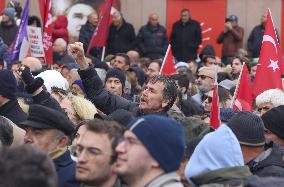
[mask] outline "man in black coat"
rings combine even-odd
[[[266,20],[267,20],[266,15],[266,13],[261,16],[261,24],[258,25],[254,27],[249,36],[247,43],[248,52],[249,52],[252,58],[258,58],[259,56],[262,43],[263,36],[265,28]],[[277,37],[279,42],[279,39],[277,30],[276,31]]]
[[[112,25],[110,26],[108,39],[107,42],[107,54],[126,53],[127,51],[135,49],[135,39],[136,41],[134,27],[129,23],[126,22],[123,18],[120,12],[115,12],[113,15],[112,21]]]
[[[158,15],[156,14],[152,14],[149,16],[149,20],[147,24],[147,25],[142,26],[140,30],[139,31],[137,38],[137,44],[138,48],[144,57],[148,57],[152,59],[158,59],[163,57],[164,56],[168,46],[168,39],[166,33],[166,29],[158,23]]]
[[[181,19],[178,21],[174,23],[171,35],[170,40],[172,46],[173,54],[176,57],[177,61],[181,61],[186,62],[189,60],[195,60],[197,57],[197,52],[198,48],[201,43],[202,39],[200,23],[190,18],[190,13],[188,9],[183,9],[181,12]]]
[[[83,52],[83,48],[81,43],[70,44],[70,51],[73,56],[76,60],[80,67],[78,72],[83,82],[87,97],[91,101],[95,104],[97,108],[106,114],[109,114],[118,109],[124,109],[132,112],[134,116],[144,115],[145,114],[154,113],[163,115],[167,115],[167,111],[171,108],[175,101],[177,96],[177,87],[174,81],[162,75],[159,75],[154,77],[148,81],[142,94],[139,105],[138,103],[131,102],[119,96],[113,94],[104,89],[103,84],[97,73],[95,69],[86,62]]]
[[[75,174],[76,166],[75,162],[71,158],[70,153],[67,149],[68,139],[73,133],[74,128],[74,124],[69,120],[67,116],[62,113],[50,108],[40,105],[35,104],[30,106],[29,111],[29,115],[27,120],[19,124],[20,127],[25,129],[26,133],[24,137],[24,142],[32,146],[48,153],[53,160],[56,170],[58,178],[58,187],[79,187],[80,183],[75,180]]]
[[[94,32],[98,23],[98,14],[95,12],[94,12],[89,15],[88,14],[88,19],[85,25],[82,26],[79,33],[79,41],[83,43],[84,47],[84,52],[87,53],[87,48],[88,50],[89,43],[91,40]],[[90,50],[90,54],[94,56],[100,55],[99,54],[99,49],[97,48],[93,48]]]
[[[17,90],[17,83],[15,77],[11,71],[7,70],[0,70],[0,115],[8,118],[13,122],[16,124],[23,121],[27,119],[27,115],[24,113],[19,104],[17,100],[16,94]]]

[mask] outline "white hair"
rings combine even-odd
[[[277,107],[281,105],[284,105],[284,94],[282,90],[276,89],[270,89],[263,92],[259,95],[256,98],[256,103],[257,107],[261,105],[262,104],[266,103],[270,103],[274,106],[272,107]]]
[[[54,43],[57,43],[59,45],[61,45],[59,46],[63,49],[61,50],[66,50],[67,48],[67,42],[62,38],[57,38]]]

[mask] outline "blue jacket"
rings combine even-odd
[[[222,125],[214,132],[207,134],[197,146],[194,151],[189,161],[186,166],[185,170],[185,174],[186,178],[190,180],[191,177],[199,175],[210,171],[219,169],[224,168],[240,166],[244,166],[244,162],[243,157],[239,143],[236,137],[233,133],[230,128],[225,125]]]
[[[64,154],[57,158],[53,160],[55,165],[58,178],[59,187],[80,187],[80,183],[79,182],[75,180],[76,164],[71,158],[69,150],[68,152],[67,150]]]

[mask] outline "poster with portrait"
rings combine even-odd
[[[99,9],[100,5],[105,1],[103,0],[55,0],[57,1],[53,1],[53,6],[52,4],[53,11],[53,15],[55,16],[60,15],[64,15],[67,17],[68,21],[68,27],[67,27],[69,35],[69,42],[72,43],[76,41],[78,41],[79,33],[81,26],[85,24],[87,20],[88,15],[94,12],[99,12]],[[120,0],[113,0],[113,4],[112,11],[113,12],[120,9],[121,3],[120,5]]]

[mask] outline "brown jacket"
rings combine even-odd
[[[219,44],[223,44],[222,53],[222,57],[231,57],[235,56],[240,48],[242,48],[243,44],[244,29],[243,28],[239,26],[235,26],[232,30],[225,32],[227,33],[221,32],[217,39],[217,43]]]

